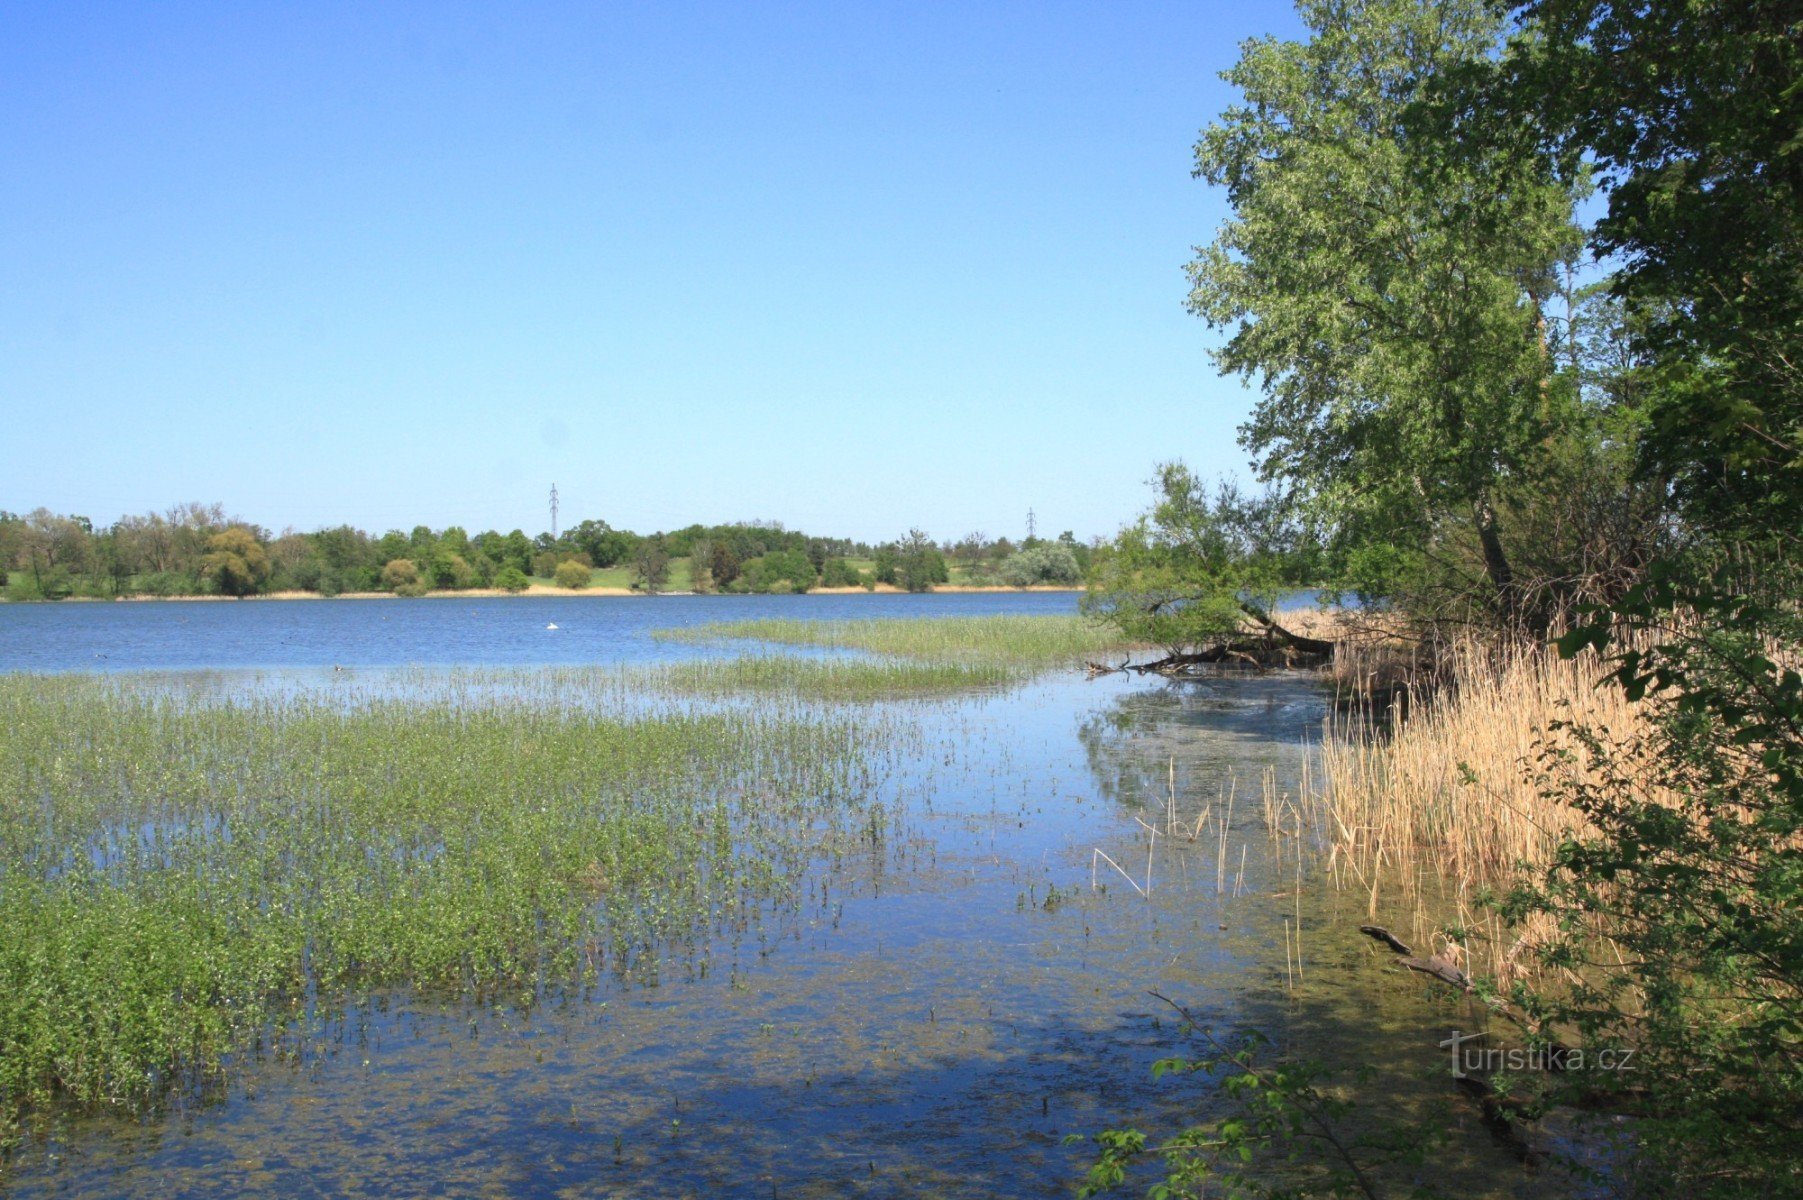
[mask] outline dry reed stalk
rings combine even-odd
[[[1595,660],[1564,661],[1549,650],[1515,650],[1498,656],[1468,644],[1456,649],[1444,690],[1387,722],[1360,713],[1339,719],[1320,753],[1326,788],[1303,794],[1329,847],[1334,879],[1360,884],[1373,917],[1391,890],[1413,906],[1417,938],[1430,939],[1456,914],[1460,923],[1485,935],[1491,975],[1506,979],[1533,959],[1522,951],[1547,931],[1530,926],[1507,930],[1473,898],[1479,888],[1500,888],[1549,859],[1564,834],[1585,828],[1580,815],[1535,786],[1541,750],[1562,740],[1552,725],[1566,721],[1622,737],[1640,733],[1644,718],[1616,687],[1597,686],[1601,671]],[[1563,768],[1582,777],[1585,768],[1580,755]]]

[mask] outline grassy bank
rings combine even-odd
[[[868,836],[867,765],[881,738],[850,718],[785,715],[768,709],[701,714],[672,709],[648,716],[609,715],[610,676],[563,673],[548,700],[534,700],[528,678],[418,687],[403,699],[291,696],[224,703],[90,678],[0,676],[0,945],[0,1118],[63,1098],[92,1106],[132,1106],[219,1078],[236,1055],[271,1039],[303,1037],[318,1011],[382,987],[511,1004],[654,960],[659,947],[723,923],[747,921],[839,837]]]

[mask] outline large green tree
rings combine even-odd
[[[255,533],[244,526],[233,526],[211,536],[207,543],[207,553],[201,558],[200,573],[202,578],[210,581],[224,594],[240,598],[260,590],[271,574],[271,562],[267,550]]]
[[[1543,139],[1548,152],[1593,162],[1609,208],[1595,230],[1595,249],[1620,266],[1613,287],[1630,307],[1641,349],[1660,365],[1646,450],[1649,470],[1672,480],[1691,520],[1716,527],[1731,537],[1765,537],[1803,524],[1803,268],[1803,11],[1793,0],[1526,0],[1513,6],[1523,30],[1496,70],[1482,63],[1471,73],[1480,85],[1451,90],[1463,129],[1481,129],[1511,122]]]
[[[1438,74],[1496,51],[1503,36],[1499,17],[1477,0],[1303,0],[1299,10],[1312,35],[1305,41],[1253,40],[1225,76],[1245,97],[1203,134],[1196,150],[1196,175],[1225,189],[1234,214],[1191,264],[1191,310],[1232,334],[1215,356],[1221,369],[1257,382],[1264,394],[1241,435],[1266,477],[1280,480],[1351,544],[1402,546],[1405,555],[1460,535],[1473,542],[1491,602],[1507,617],[1530,618],[1528,590],[1516,576],[1503,528],[1504,494],[1531,479],[1571,399],[1552,384],[1545,306],[1556,293],[1556,270],[1581,241],[1571,218],[1577,190],[1549,155],[1512,137],[1451,148],[1427,123],[1428,88]]]

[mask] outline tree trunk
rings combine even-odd
[[[1333,642],[1301,635],[1288,630],[1275,621],[1273,617],[1258,605],[1242,600],[1239,607],[1262,626],[1268,633],[1277,637],[1294,648],[1305,653],[1332,656],[1335,646]]]
[[[1529,632],[1538,640],[1545,640],[1550,629],[1551,619],[1545,603],[1532,603],[1518,583],[1501,541],[1497,515],[1487,495],[1481,495],[1474,503],[1474,516],[1486,573],[1497,593],[1503,618],[1510,629]]]

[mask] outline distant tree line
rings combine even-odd
[[[524,591],[536,578],[573,591],[591,587],[597,571],[624,569],[625,583],[650,594],[681,585],[676,565],[687,563],[688,587],[696,592],[775,593],[884,585],[920,592],[951,581],[954,566],[964,583],[1014,586],[1074,585],[1082,580],[1092,550],[1067,532],[1054,541],[991,539],[977,532],[941,545],[917,529],[894,541],[873,545],[848,539],[814,536],[766,520],[687,528],[644,535],[614,528],[601,519],[585,519],[559,535],[421,527],[375,535],[348,525],[277,534],[228,513],[220,504],[186,503],[159,513],[126,516],[102,528],[85,516],[58,514],[41,508],[24,515],[0,511],[0,594],[11,600],[219,595],[239,597],[294,590],[328,596],[383,591],[405,596],[478,588]]]

